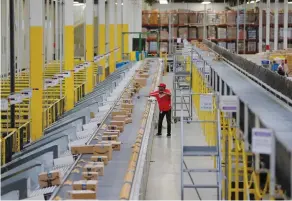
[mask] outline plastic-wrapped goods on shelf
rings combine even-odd
[[[155,33],[149,33],[148,35],[148,39],[153,40],[157,40],[157,34]]]
[[[198,39],[203,39],[204,35],[204,27],[198,27]]]
[[[207,25],[212,25],[216,24],[216,13],[215,13],[211,12],[213,13],[208,13],[207,16]]]
[[[149,52],[157,52],[158,45],[157,42],[150,42],[149,45]]]
[[[208,38],[211,39],[216,39],[216,26],[208,26]]]
[[[178,9],[179,17],[179,25],[184,25],[182,26],[187,25],[188,25],[188,14],[189,10],[183,9]]]
[[[188,39],[188,28],[186,27],[181,27],[178,29],[179,35],[178,37],[184,39]]]
[[[172,10],[170,11],[171,15],[171,24],[176,25],[179,23],[178,19],[178,15],[176,10]]]
[[[292,39],[292,28],[290,27],[288,27],[287,33],[287,37],[288,39]],[[284,28],[280,28],[279,31],[279,39],[283,39],[284,37],[284,31],[283,33]]]
[[[262,13],[262,17],[263,25],[267,24],[266,23],[266,13],[264,10]],[[274,15],[270,15],[270,23],[273,23],[274,21]]]
[[[218,46],[225,48],[226,48],[226,42],[218,42]]]
[[[257,32],[256,28],[248,28],[247,33],[247,39],[257,39]]]
[[[227,38],[230,39],[236,39],[237,37],[237,32],[236,27],[228,27],[227,30]]]
[[[151,11],[149,24],[152,25],[158,25],[158,17],[159,11],[156,9]]]
[[[217,13],[218,19],[219,20],[218,24],[226,24],[227,23],[226,12],[224,11]]]
[[[160,25],[164,25],[162,26],[168,25],[169,19],[169,17],[168,12],[160,12]]]
[[[167,29],[164,29],[160,31],[160,39],[165,40],[167,40],[169,35]]]
[[[173,39],[177,39],[177,35],[178,29],[177,27],[172,27],[172,35]]]
[[[147,32],[149,30],[147,28],[143,27],[142,30],[143,33]]]
[[[244,52],[244,47],[245,49],[244,44],[244,43],[245,42],[242,41],[238,42],[238,51],[240,52]]]
[[[218,39],[226,39],[227,37],[227,32],[226,28],[222,28],[218,27],[217,29],[218,33]]]
[[[235,42],[231,42],[227,43],[227,49],[231,51],[232,52],[236,52],[236,46]]]
[[[233,11],[228,11],[226,14],[227,21],[226,19],[227,24],[236,24],[236,19],[237,13]]]
[[[160,45],[160,52],[168,52],[168,43],[166,42],[161,42]]]
[[[196,39],[197,37],[197,28],[193,27],[191,27],[190,26],[189,31],[188,37],[191,39]]]
[[[249,41],[247,43],[247,52],[256,52],[257,46],[257,42],[253,42]]]
[[[193,12],[193,11],[189,13],[189,24],[192,25],[196,25],[197,23],[197,12]]]
[[[150,16],[149,11],[142,11],[142,25],[149,25],[149,18]]]
[[[203,25],[204,23],[204,13],[202,12],[198,12],[197,17],[197,24],[199,25]]]
[[[245,39],[244,38],[244,29],[243,28],[239,28],[239,34],[238,38],[241,40]]]
[[[245,12],[241,11],[239,13],[239,24],[244,24],[244,13]]]
[[[259,20],[258,13],[252,12],[246,12],[246,24],[259,24]]]

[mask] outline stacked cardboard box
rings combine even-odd
[[[168,19],[169,17],[167,12],[162,11],[161,13],[160,11],[160,24],[163,25],[168,25],[168,21],[170,21]]]
[[[148,11],[142,11],[142,24],[144,25],[148,25],[149,23],[149,18],[150,16]]]
[[[159,10],[155,9],[151,11],[149,23],[151,25],[158,25]]]
[[[189,10],[183,9],[178,9],[179,17],[179,25],[188,25],[188,14]]]
[[[178,14],[176,10],[171,10],[170,12],[172,17],[171,22],[171,24],[177,25],[179,23],[178,20]]]
[[[84,200],[87,199],[92,200],[96,199],[96,193],[95,191],[87,190],[72,190],[74,191],[69,191],[68,194],[70,199]]]
[[[236,39],[237,33],[236,27],[229,27],[227,30],[227,38],[230,39]]]
[[[227,32],[226,28],[220,28],[220,27],[216,30],[218,30],[218,39],[226,39],[227,37]]]
[[[208,26],[208,30],[207,28],[208,32],[208,38],[211,39],[216,39],[216,26]]]
[[[179,36],[177,37],[184,39],[188,39],[188,28],[184,27],[181,27],[177,30],[179,30],[178,33],[179,31]]]
[[[192,24],[197,24],[197,12],[194,12],[190,11],[189,18],[189,23]]]
[[[197,29],[194,27],[190,27],[189,30],[189,35],[188,33],[189,37],[189,38],[194,39],[198,38],[197,37]]]
[[[165,40],[167,40],[169,35],[167,29],[162,29],[160,32],[160,39]]]
[[[61,184],[61,180],[62,176],[60,171],[58,170],[52,170],[54,171],[47,172],[43,172],[38,175],[38,179],[40,187],[40,188],[44,188],[52,186],[57,186]]]

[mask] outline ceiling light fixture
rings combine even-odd
[[[162,4],[168,4],[168,1],[166,0],[159,0],[159,3]]]
[[[289,2],[288,3],[288,4],[292,4],[292,1],[291,1]]]
[[[72,2],[75,4],[79,4],[80,3],[76,1]]]
[[[117,5],[117,2],[114,4]]]
[[[256,0],[256,2],[260,2],[260,0]]]
[[[206,0],[201,3],[202,4],[210,4],[211,2],[207,0]]]
[[[256,2],[252,0],[251,2],[250,0],[250,3],[254,3]]]
[[[123,3],[120,4],[123,6]]]

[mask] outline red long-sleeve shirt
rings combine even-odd
[[[170,90],[166,89],[164,90],[164,94],[159,94],[159,91],[155,91],[151,93],[150,92],[150,96],[152,96],[156,98],[158,103],[159,109],[161,111],[169,111],[171,108],[171,94]]]

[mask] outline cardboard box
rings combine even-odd
[[[105,131],[103,134],[103,135],[108,136],[110,136],[115,135],[120,136],[120,131],[118,130],[107,130],[109,131]]]
[[[138,75],[140,76],[138,77],[143,78],[149,78],[150,75],[147,73],[142,73]]]
[[[106,165],[107,165],[109,161],[107,156],[101,156],[103,155],[98,156],[100,155],[94,155],[96,156],[91,156],[91,161],[96,162],[103,162],[105,166]]]
[[[113,150],[111,144],[99,143],[100,144],[96,144],[93,149],[93,154],[97,156],[97,155],[100,156],[107,156],[109,161],[112,160],[112,152]]]
[[[110,125],[108,126],[108,130],[113,130],[114,131],[119,130],[117,131],[123,132],[124,130],[124,126]]]
[[[98,181],[96,180],[81,180],[79,181],[74,181],[72,186],[73,190],[89,190],[97,192],[98,187],[97,184],[98,186]]]
[[[125,125],[125,121],[112,121],[111,120],[110,125],[116,125],[118,128],[119,126],[122,127],[120,126],[124,127]]]
[[[119,110],[121,111],[114,111],[112,112],[112,116],[119,116],[124,115],[128,115],[128,112],[124,110]]]
[[[102,143],[107,143],[112,145],[112,149],[115,151],[120,151],[121,147],[121,142],[119,141],[102,141]]]
[[[125,123],[127,124],[132,123],[132,119],[133,118],[129,117],[127,119],[126,117]]]
[[[121,106],[123,108],[129,109],[133,109],[134,108],[134,104],[132,104],[122,103]]]
[[[92,154],[93,152],[93,145],[81,145],[77,146],[71,146],[71,152],[73,155],[80,154]]]
[[[122,103],[131,104],[133,103],[132,99],[124,99],[123,98]]]
[[[40,187],[40,188],[44,188],[52,186],[57,186],[61,184],[61,172],[59,170],[55,170],[53,171],[47,172],[43,172],[39,174],[38,179]]]
[[[105,135],[107,136],[102,136],[102,141],[117,141],[118,139],[118,135]]]
[[[125,115],[115,115],[117,116],[112,116],[112,120],[115,121],[126,121],[127,116]]]
[[[136,77],[135,80],[135,82],[140,83],[138,84],[142,87],[146,86],[147,82],[147,79],[146,78],[142,78]]]
[[[70,200],[71,199],[75,199],[82,200],[87,199],[92,200],[96,199],[96,193],[95,191],[87,190],[72,190],[74,191],[70,191],[68,192]]]
[[[122,108],[121,111],[126,111],[127,112],[129,117],[131,117],[131,115],[133,111],[131,108]]]
[[[82,174],[82,178],[86,180],[97,180],[99,175],[99,173],[97,172],[83,172]]]
[[[103,176],[104,174],[104,163],[102,162],[94,162],[94,164],[90,163],[92,164],[87,164],[83,167],[83,171],[86,172],[98,172],[98,175]]]

